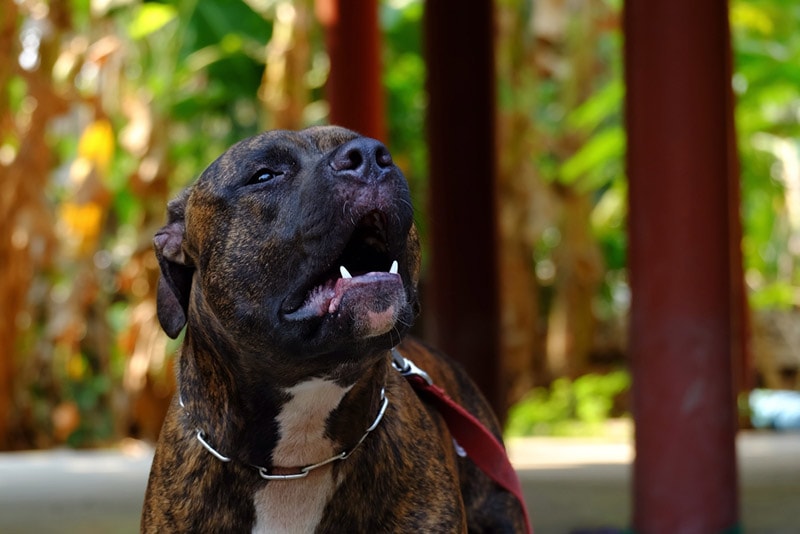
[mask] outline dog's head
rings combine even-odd
[[[158,290],[158,316],[164,330],[174,339],[188,323],[190,329],[215,330],[241,351],[297,358],[308,358],[331,354],[361,355],[391,347],[413,322],[417,307],[416,286],[419,264],[419,248],[407,183],[385,147],[377,141],[338,127],[315,127],[298,132],[270,131],[237,143],[210,165],[197,181],[168,205],[168,222],[155,236],[154,243],[162,274]]]

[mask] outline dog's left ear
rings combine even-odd
[[[186,323],[194,268],[183,248],[183,242],[185,234],[185,209],[188,196],[188,190],[168,204],[168,223],[154,235],[154,248],[161,272],[157,292],[157,316],[162,327],[171,338],[176,339]]]

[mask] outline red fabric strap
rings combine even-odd
[[[420,375],[406,375],[407,379],[420,396],[433,403],[443,416],[452,436],[465,451],[471,460],[494,481],[517,498],[524,514],[526,530],[529,534],[533,533],[528,514],[520,481],[501,442],[475,417],[452,399],[444,390],[434,384],[430,384]]]

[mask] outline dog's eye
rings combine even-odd
[[[264,183],[268,182],[283,175],[283,172],[275,171],[268,169],[261,169],[254,173],[246,185],[252,185]]]

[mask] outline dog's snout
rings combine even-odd
[[[390,152],[381,142],[368,138],[357,138],[341,146],[336,152],[330,162],[331,167],[337,175],[346,176],[365,181],[379,180],[385,173],[384,171],[393,166],[393,162]]]

